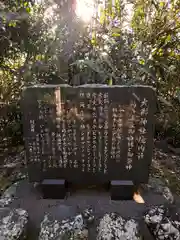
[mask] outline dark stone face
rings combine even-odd
[[[46,85],[27,88],[24,92],[22,100],[22,105],[24,120],[24,134],[26,147],[27,161],[29,172],[29,177],[31,181],[39,181],[45,178],[61,178],[71,181],[97,183],[113,180],[132,180],[138,183],[148,181],[149,167],[151,163],[152,155],[154,127],[154,117],[156,102],[155,94],[153,89],[147,86],[133,86],[129,87],[125,86],[87,85],[73,87],[66,85]]]

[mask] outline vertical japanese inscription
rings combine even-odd
[[[62,133],[61,135],[62,127],[62,123],[61,119],[62,115],[61,100],[61,94],[60,89],[56,89],[55,91],[56,113],[56,147],[58,154],[58,159],[57,161],[58,167],[62,168],[63,167],[62,150]]]
[[[39,162],[40,162],[40,139],[39,134],[36,134],[36,142],[35,140],[36,144],[36,151],[37,149],[36,156],[36,161]]]
[[[80,92],[80,101],[79,105],[80,113],[80,118],[79,116],[80,120],[80,153],[82,164],[82,170],[84,173],[85,169],[85,135],[86,129],[85,122],[85,118],[84,114],[85,108],[84,98],[85,94],[84,92]]]
[[[116,158],[116,144],[117,130],[116,132],[117,128],[117,112],[118,112],[117,108],[113,107],[112,110],[112,138],[111,153],[111,158],[114,159]]]
[[[47,161],[48,166],[46,167],[51,168],[52,166],[51,154],[50,149],[50,130],[47,126],[45,129],[45,135],[44,133],[45,137],[45,141],[46,151],[46,157],[47,159],[44,160]]]
[[[147,121],[148,109],[148,103],[147,99],[144,98],[140,105],[140,120],[139,124],[140,126],[139,130],[138,147],[138,160],[139,160],[143,159],[146,145],[146,139],[147,141],[146,136],[147,133],[146,128]]]
[[[40,161],[40,160],[39,156],[37,152],[38,152],[37,148],[39,143],[37,137],[36,139],[37,134],[36,133],[36,129],[35,129],[37,126],[36,117],[34,116],[35,112],[33,110],[28,113],[29,126],[28,131],[29,131],[28,142],[27,141],[28,148],[29,160],[31,163]],[[33,118],[35,117],[35,119]]]
[[[97,102],[97,95],[98,94],[94,93],[92,95],[92,152],[93,168],[93,173],[95,173],[97,165],[97,108],[96,110]]]
[[[30,130],[33,134],[35,131],[35,121],[30,119]]]
[[[107,167],[108,165],[109,156],[108,153],[108,139],[109,135],[108,137],[109,125],[109,117],[108,119],[109,113],[109,97],[108,93],[104,93],[103,97],[104,105],[104,114],[105,118],[104,127],[104,167],[103,165],[104,169],[104,173],[107,173],[108,171]]]
[[[49,167],[53,168],[57,168],[56,155],[56,125],[54,125],[54,114],[56,110],[54,108],[54,104],[53,106],[52,102],[49,102],[49,111],[48,128],[49,132],[48,136],[49,140],[49,163],[50,163]],[[53,104],[54,102],[54,97],[53,99]],[[51,97],[52,99],[52,96]]]
[[[115,146],[116,150],[115,155],[116,162],[120,162],[121,154],[121,143],[123,136],[122,137],[123,123],[123,117],[124,109],[119,105],[117,109],[117,110],[116,114],[117,112],[116,127],[117,127],[116,132],[116,142]]]
[[[56,106],[56,124],[57,134],[56,136],[57,140],[56,145],[57,143],[57,147],[59,154],[59,158],[58,165],[61,167],[66,168],[68,163],[67,144],[67,114],[68,110],[64,107],[64,102],[61,96],[61,91],[62,90],[59,89],[55,90]]]
[[[73,116],[71,111],[72,111],[71,107],[70,102],[69,100],[66,100],[67,104],[66,102],[67,117],[66,121],[67,127],[67,154],[69,167],[72,168],[73,166],[72,152],[73,148],[72,143],[73,145],[73,128],[72,123],[73,125]]]
[[[104,102],[103,95],[104,94],[100,93],[98,95],[98,171],[101,172],[102,172],[103,168],[103,132],[104,126],[103,126],[105,118],[104,120]]]
[[[29,120],[30,128],[30,132],[31,132],[28,143],[29,156],[30,162],[35,162],[36,160],[36,145],[34,137],[35,137],[35,121],[31,119]]]
[[[67,166],[68,161],[67,150],[67,132],[66,123],[67,117],[66,113],[67,115],[66,109],[63,109],[63,112],[61,120],[62,120],[62,149],[63,163],[63,167],[66,168]]]
[[[47,170],[48,166],[47,160],[46,157],[46,143],[45,136],[46,132],[45,125],[45,121],[47,117],[47,110],[42,100],[39,100],[38,103],[39,115],[39,119],[38,122],[39,120],[40,135],[39,133],[40,139],[40,152],[42,159],[42,170],[45,171]]]
[[[86,130],[86,143],[87,159],[87,171],[90,172],[91,172],[91,127],[89,123],[89,121],[86,125],[87,129]],[[87,92],[86,94],[86,98],[88,102],[86,108],[87,106],[87,108],[88,113],[91,109],[91,107],[92,109],[90,100],[91,98],[91,93]]]
[[[127,162],[126,167],[127,170],[131,170],[132,168],[133,159],[134,153],[133,148],[134,150],[134,138],[135,128],[136,112],[136,103],[133,101],[132,100],[129,107],[128,122],[128,135],[127,139],[128,143]]]
[[[123,135],[122,137],[123,121],[122,123],[123,115],[124,111],[123,106],[119,105],[117,106],[112,108],[112,137],[111,154],[111,158],[115,160],[116,162],[120,162],[121,152],[121,142]]]
[[[57,168],[56,155],[56,133],[55,132],[51,132],[51,139],[52,153],[52,162],[53,168]]]
[[[76,120],[77,119],[73,118],[72,125],[72,133],[73,137],[72,135],[73,140],[72,147],[73,147],[72,151],[74,155],[73,162],[73,164],[72,162],[74,168],[78,168],[77,153],[78,148],[77,143],[77,135],[76,124],[77,126]]]

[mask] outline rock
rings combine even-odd
[[[9,188],[8,187],[2,195],[0,201],[0,207],[5,207],[9,205],[12,201],[13,200],[17,190],[17,188],[19,184],[19,182],[15,182],[17,183],[12,184]]]
[[[74,217],[70,217],[64,220],[59,221],[51,218],[53,217],[49,214],[45,215],[45,216],[41,224],[41,228],[39,236],[39,240],[47,240],[45,239],[52,240],[56,239],[60,240],[63,239],[63,240],[67,239],[79,240],[84,239],[82,240],[88,239],[88,232],[87,227],[88,223],[92,223],[94,219],[91,208],[90,210],[86,209],[88,210],[83,211],[83,213],[75,215]]]
[[[169,145],[168,144],[169,149],[175,154],[179,155],[180,153],[180,148],[175,148]]]
[[[0,209],[0,239],[4,240],[8,240],[23,239],[25,236],[26,238],[26,232],[28,220],[28,212],[22,209],[15,209],[11,210],[7,208],[3,208],[5,209]]]
[[[166,198],[169,203],[173,203],[174,202],[174,198],[171,191],[170,190],[167,186],[165,187],[164,187],[162,192],[164,197]]]
[[[150,177],[147,185],[143,187],[147,190],[150,190],[156,193],[158,193],[164,196],[164,198],[168,201],[166,202],[172,203],[174,202],[174,198],[170,189],[158,178],[156,178]]]
[[[158,141],[155,141],[155,147],[161,150],[165,153],[170,153],[170,152],[167,140],[162,140]]]
[[[82,213],[83,216],[86,223],[87,224],[93,223],[94,219],[93,211],[90,207],[89,209],[85,209]]]
[[[25,151],[23,150],[14,156],[8,156],[5,160],[5,165],[9,165],[10,166],[12,164],[18,164],[16,165],[21,164],[19,165],[25,164]]]
[[[162,166],[169,168],[167,169],[177,170],[176,167],[176,166],[180,159],[180,156],[165,153],[160,150],[159,150],[156,148],[154,148],[153,155],[153,165],[155,164],[157,165],[158,163],[159,167]]]
[[[121,240],[119,239],[126,240],[138,240],[142,239],[140,232],[138,223],[133,219],[127,220],[123,219],[122,217],[115,213],[108,213],[110,214],[105,214],[104,216],[100,221],[100,223],[98,227],[98,231],[97,240]]]
[[[180,215],[176,213],[174,215],[170,210],[170,209],[162,205],[160,206],[155,206],[150,209],[145,213],[144,218],[145,222],[147,225],[152,234],[154,235],[155,239],[160,240],[166,240],[164,239],[171,240],[179,240],[180,238]]]
[[[13,169],[18,167],[21,166],[21,163],[8,163],[10,164],[6,164],[2,166],[0,166],[1,169]]]

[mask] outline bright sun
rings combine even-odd
[[[89,22],[92,18],[94,13],[94,1],[90,0],[77,0],[76,3],[76,10],[75,10],[77,17],[81,19],[85,22]]]

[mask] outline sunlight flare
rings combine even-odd
[[[93,1],[83,0],[77,0],[76,5],[76,7],[75,12],[77,17],[81,19],[85,22],[90,22],[94,14],[94,3]]]

